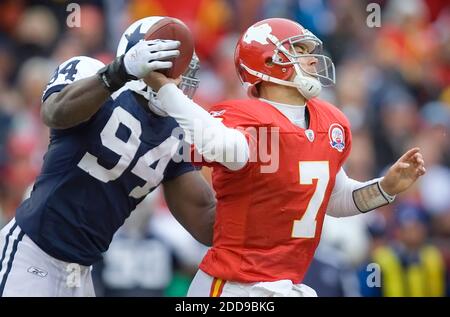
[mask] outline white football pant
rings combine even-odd
[[[242,283],[227,281],[215,278],[200,270],[198,270],[190,286],[187,296],[192,297],[317,297],[317,293],[310,287],[304,284],[294,284],[289,280],[282,280],[270,282]]]
[[[66,262],[55,259],[42,250],[24,233],[13,219],[10,223],[5,226],[0,232],[0,297],[72,297],[95,296],[93,284],[91,276],[91,267]]]

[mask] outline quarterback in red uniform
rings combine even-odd
[[[335,84],[334,66],[330,58],[321,53],[322,43],[317,37],[297,23],[284,19],[275,18],[261,21],[253,25],[243,34],[236,47],[235,62],[240,79],[248,88],[250,99],[225,101],[214,106],[209,114],[179,92],[173,80],[154,72],[145,80],[158,94],[158,112],[174,117],[185,132],[187,140],[213,169],[212,178],[217,200],[217,206],[213,245],[204,258],[189,290],[189,296],[315,296],[315,291],[301,283],[319,242],[325,213],[337,217],[353,216],[392,202],[395,196],[412,185],[418,177],[425,173],[424,162],[418,148],[409,150],[390,168],[384,177],[362,183],[349,178],[342,167],[351,150],[351,132],[348,120],[336,107],[317,98],[322,86]],[[270,154],[269,161],[262,153]],[[199,126],[206,131],[198,133]]]

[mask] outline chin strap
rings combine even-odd
[[[298,73],[294,79],[294,82],[282,80],[254,70],[250,68],[243,64],[240,64],[248,73],[264,81],[270,82],[281,85],[291,87],[297,88],[302,95],[308,100],[318,96],[321,90],[321,84],[317,79],[310,77],[303,76],[299,76]]]

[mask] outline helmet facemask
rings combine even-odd
[[[322,43],[318,38],[306,29],[305,33],[301,35],[290,37],[280,42],[275,36],[271,35],[267,38],[276,46],[272,59],[273,63],[280,66],[293,66],[295,71],[296,75],[292,82],[282,81],[279,84],[296,87],[299,91],[306,99],[310,99],[319,95],[322,87],[330,86],[335,84],[335,68],[331,59],[327,56],[323,54]],[[307,53],[299,52],[296,46],[304,45],[307,49]]]
[[[191,99],[192,99],[199,85],[200,80],[198,78],[198,72],[200,68],[200,62],[197,56],[194,51],[193,56],[188,67],[188,68],[182,76],[182,79],[178,87],[182,90],[185,95]]]
[[[200,67],[199,57],[194,53],[187,69],[181,77],[181,81],[178,86],[188,98],[192,99],[199,85],[200,81],[198,78],[198,71]],[[149,101],[149,106],[152,111],[157,114],[161,116],[166,116],[165,112],[161,110],[160,102],[157,98],[156,92],[149,87],[150,86],[145,85],[145,89],[140,91],[145,91],[145,96]],[[135,92],[139,93],[138,91]]]
[[[178,86],[179,89],[183,91],[183,92],[188,98],[192,99],[196,91],[199,86],[200,81],[198,78],[198,71],[200,68],[200,63],[199,59],[195,53],[194,53],[187,69],[181,76],[181,81]],[[145,92],[150,94],[152,98],[150,99],[156,98],[156,94],[150,87],[146,85],[143,90]]]
[[[195,53],[194,54],[187,69],[181,76],[181,81],[178,86],[188,98],[192,99],[196,91],[199,86],[200,81],[198,77],[198,71],[200,67],[199,59]],[[132,90],[139,94],[140,94],[150,101],[154,102],[156,97],[156,93],[142,80],[133,81],[126,84],[127,88]]]
[[[322,42],[315,36],[311,33],[308,34],[291,37],[281,42],[274,43],[276,46],[272,59],[274,64],[284,66],[293,65],[298,75],[317,79],[324,88],[335,84],[335,68],[331,58],[323,54]],[[300,45],[305,45],[308,51],[306,54],[298,52],[296,46]],[[312,69],[305,65],[314,57],[315,61],[313,68]],[[287,61],[283,62],[282,54],[289,60]],[[285,49],[287,45],[290,49]]]

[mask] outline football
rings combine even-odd
[[[170,17],[165,17],[157,22],[146,32],[145,39],[148,40],[159,39],[176,40],[180,41],[180,46],[179,48],[180,54],[176,59],[172,59],[173,65],[170,69],[162,70],[158,71],[170,78],[177,78],[182,74],[183,74],[188,67],[194,52],[194,42],[193,37],[188,27],[183,22],[178,19]]]

